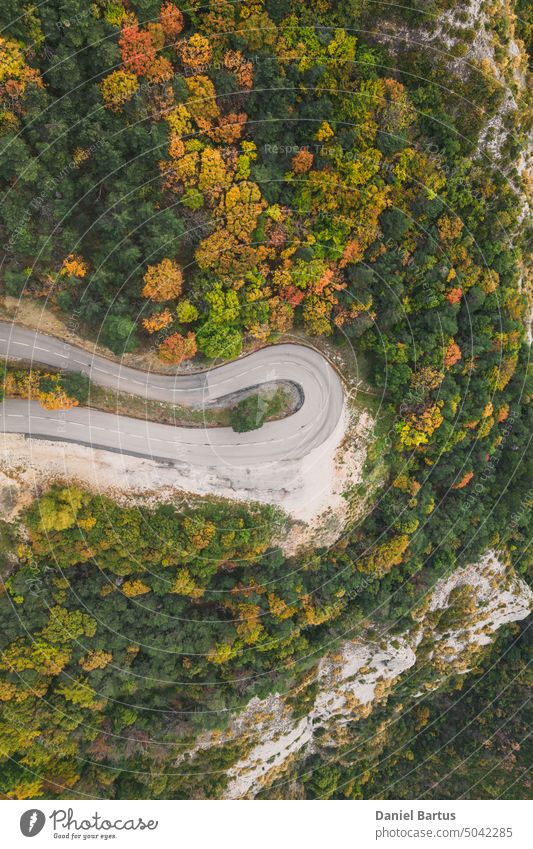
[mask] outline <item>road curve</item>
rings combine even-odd
[[[332,444],[338,444],[343,433],[344,391],[338,375],[326,359],[316,350],[297,344],[282,344],[264,348],[240,359],[203,372],[186,375],[171,375],[137,370],[42,333],[6,322],[0,322],[0,356],[86,374],[96,384],[149,399],[201,407],[214,402],[229,394],[271,381],[290,381],[298,385],[304,400],[297,412],[282,420],[267,423],[259,430],[238,434],[227,428],[193,428],[177,427],[80,407],[65,411],[46,411],[35,401],[7,400],[0,404],[0,427],[3,432],[77,443],[190,467],[196,470],[221,475],[232,486],[232,469],[237,473],[236,486],[243,481],[237,470],[247,470],[248,477],[261,479],[261,469],[275,472],[280,490],[288,483],[283,476],[284,467],[291,478],[296,474],[294,461],[311,461],[320,482],[320,459],[323,449],[330,456]],[[270,474],[265,479],[271,489],[275,478]]]

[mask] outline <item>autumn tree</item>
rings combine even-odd
[[[241,51],[230,51],[225,52],[223,60],[224,67],[235,74],[238,84],[243,88],[248,89],[252,88],[253,82],[253,65],[251,61],[245,59]]]
[[[357,564],[357,569],[362,572],[368,573],[379,577],[383,577],[395,566],[400,564],[409,545],[410,538],[407,534],[395,535],[388,541],[373,547],[372,551],[362,561]]]
[[[194,333],[190,332],[185,336],[179,333],[175,333],[171,335],[160,345],[158,353],[159,358],[165,362],[171,364],[178,364],[185,360],[190,359],[195,356],[197,350],[196,337]]]
[[[30,67],[26,62],[23,47],[19,42],[6,37],[0,36],[0,98],[6,101],[6,107],[11,101],[11,106],[15,106],[25,94],[27,85],[31,83],[42,88],[43,82],[38,70]],[[4,122],[9,116],[15,117],[12,113],[2,115]]]
[[[441,411],[443,404],[442,400],[435,403],[436,404],[429,405],[420,413],[415,412],[408,414],[407,418],[404,422],[400,422],[396,425],[396,429],[399,435],[400,445],[406,448],[416,448],[428,443],[429,439],[435,431],[442,425],[444,418]]]
[[[119,40],[119,45],[123,64],[127,72],[137,75],[144,75],[153,64],[156,57],[156,52],[150,32],[140,29],[137,23],[124,25]]]
[[[197,72],[209,64],[212,53],[211,47],[208,39],[199,33],[195,33],[194,35],[180,42],[177,46],[178,53],[185,68],[192,71]]]
[[[326,300],[321,298],[316,294],[312,294],[305,299],[303,309],[303,315],[306,328],[311,333],[317,335],[327,335],[332,333],[332,327],[330,322],[331,306]]]
[[[135,597],[149,593],[151,591],[149,586],[139,579],[132,579],[124,582],[122,586],[122,590],[125,595],[129,597]]]
[[[238,238],[244,241],[248,240],[256,226],[258,217],[262,211],[266,207],[266,203],[262,197],[260,189],[256,183],[249,181],[243,181],[230,187],[226,193],[220,205],[221,214],[225,215],[227,230]]]
[[[449,343],[447,347],[445,352],[443,361],[446,368],[450,368],[458,362],[462,357],[462,353],[460,348],[458,344],[452,339]]]
[[[310,150],[303,148],[291,159],[291,166],[294,173],[299,174],[307,173],[312,168],[314,157]]]
[[[79,401],[75,394],[69,395],[69,380],[67,375],[65,382],[59,374],[50,374],[36,375],[29,372],[19,380],[19,390],[25,397],[37,399],[43,408],[53,410],[63,409],[68,410],[78,405]],[[88,380],[83,379],[86,389],[88,389]],[[83,392],[83,400],[87,399],[87,395]]]
[[[446,295],[447,300],[452,304],[459,303],[461,300],[463,293],[461,287],[453,287]]]
[[[165,56],[157,56],[149,66],[146,72],[146,77],[151,83],[160,84],[170,81],[174,75],[174,70],[170,61]]]
[[[184,25],[184,18],[183,14],[173,2],[167,2],[162,5],[160,13],[160,21],[167,41],[172,41],[182,32]]]
[[[149,265],[143,279],[145,284],[142,291],[143,296],[159,302],[169,300],[177,297],[181,294],[183,282],[183,275],[181,269],[175,260],[167,258],[155,265]]]
[[[60,276],[71,277],[75,277],[81,279],[87,275],[89,268],[88,263],[78,254],[70,253],[63,261],[60,271]]]
[[[269,300],[270,313],[269,318],[269,322],[272,330],[278,333],[284,333],[291,329],[294,323],[294,309],[290,304],[285,302],[278,297],[274,297]]]
[[[474,476],[474,471],[467,471],[463,476],[458,482],[453,485],[453,489],[462,489],[467,486]]]
[[[145,330],[151,334],[165,328],[172,323],[172,316],[169,310],[165,309],[160,313],[156,313],[145,319],[144,318],[142,323]]]
[[[103,79],[99,85],[103,100],[106,107],[114,111],[119,111],[135,94],[139,87],[137,76],[134,74],[120,69],[113,72]]]
[[[110,663],[113,658],[113,653],[102,650],[90,651],[84,657],[79,660],[79,664],[85,671],[89,672],[98,669],[104,668]]]

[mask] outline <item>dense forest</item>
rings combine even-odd
[[[439,54],[393,36],[403,28],[426,35],[455,4],[441,1],[378,9],[366,0],[269,0],[161,2],[157,0],[71,0],[41,4],[4,0],[0,16],[0,148],[2,282],[7,298],[38,303],[117,356],[150,350],[167,366],[230,359],[293,333],[357,352],[381,401],[368,462],[380,456],[387,473],[375,505],[332,546],[285,558],[276,540],[284,519],[274,508],[207,502],[132,507],[66,484],[41,493],[14,523],[0,522],[2,653],[0,664],[0,792],[7,798],[183,798],[220,795],[236,752],[226,746],[199,757],[197,780],[173,767],[177,755],[202,730],[220,727],[253,696],[288,691],[344,636],[393,621],[398,628],[437,579],[491,549],[506,549],[518,574],[530,575],[531,382],[528,375],[525,188],[515,166],[532,122],[527,107],[512,113],[494,159],[479,142],[515,82],[504,62],[499,74],[482,61],[463,62],[476,33],[460,18],[448,30],[455,47]],[[389,739],[362,760],[300,764],[302,793],[308,798],[487,797],[528,792],[521,782],[527,755],[511,746],[524,738],[526,627],[507,629],[458,693],[449,685],[428,697],[427,716],[409,712],[394,744],[410,752],[388,756]],[[7,395],[34,396],[50,407],[88,402],[88,387],[81,377],[7,372],[3,382]],[[488,12],[496,59],[504,54],[513,23]],[[528,47],[532,28],[518,6],[516,36]],[[378,712],[366,722],[369,736],[381,720]]]

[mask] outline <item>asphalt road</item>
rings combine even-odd
[[[201,407],[232,393],[271,381],[291,381],[299,386],[304,400],[298,411],[283,420],[267,423],[258,430],[240,434],[228,428],[183,428],[78,407],[67,411],[45,411],[36,401],[8,400],[0,404],[0,427],[3,432],[79,443],[129,454],[186,464],[200,471],[202,467],[223,476],[231,468],[249,469],[275,464],[279,474],[279,462],[298,460],[313,456],[315,465],[323,447],[341,438],[344,401],[344,391],[338,375],[325,358],[315,350],[296,344],[282,344],[262,349],[250,355],[207,371],[183,376],[165,375],[133,369],[50,336],[6,322],[0,322],[0,357],[85,373],[96,384],[149,399]]]

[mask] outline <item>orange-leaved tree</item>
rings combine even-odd
[[[73,277],[81,278],[85,277],[89,269],[88,263],[79,255],[75,254],[69,254],[63,261],[60,271],[60,276]]]
[[[303,148],[292,158],[291,166],[294,173],[299,174],[308,172],[312,166],[314,157],[310,150]]]
[[[165,309],[163,312],[154,314],[143,320],[142,324],[146,331],[151,334],[165,328],[172,323],[172,316],[169,310]]]
[[[446,368],[450,368],[455,364],[462,358],[462,354],[461,350],[459,346],[455,341],[456,340],[451,339],[448,345],[444,355],[444,364]]]
[[[141,30],[137,23],[132,24],[128,23],[122,30],[119,40],[119,45],[124,66],[126,70],[137,75],[145,75],[156,59],[156,52],[151,34],[146,30]]]
[[[170,336],[163,342],[159,348],[159,358],[170,364],[178,364],[183,361],[194,357],[197,351],[196,336],[192,331],[185,336],[179,333],[175,333]]]
[[[169,300],[177,297],[182,293],[183,279],[183,275],[181,269],[175,260],[166,258],[155,265],[149,265],[143,279],[145,284],[142,291],[143,296],[158,302]]]
[[[178,9],[174,3],[168,2],[161,7],[160,16],[160,22],[167,40],[172,41],[183,30],[184,24],[184,17],[182,12]]]

